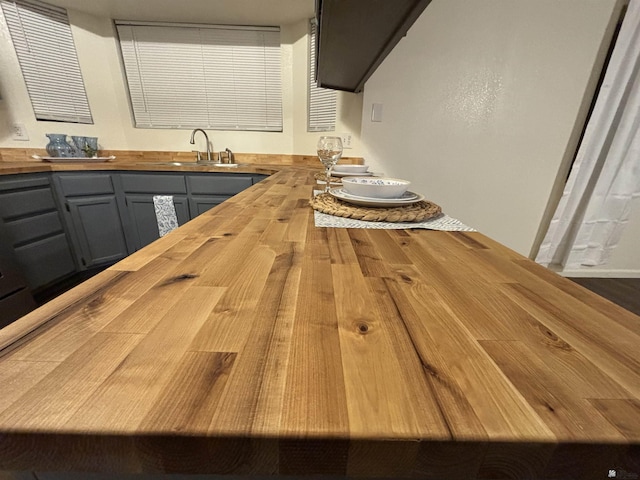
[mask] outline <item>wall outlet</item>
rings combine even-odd
[[[342,141],[343,149],[351,149],[352,147],[352,136],[351,134],[341,133],[343,134],[338,134]]]
[[[25,125],[21,123],[13,123],[11,126],[12,139],[18,141],[28,141],[29,137]]]

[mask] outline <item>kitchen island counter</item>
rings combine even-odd
[[[274,168],[272,175],[7,327],[0,334],[0,470],[266,474],[306,474],[438,478],[606,478],[609,469],[640,475],[640,318],[532,262],[480,233],[316,228],[308,202],[318,169],[293,166]]]

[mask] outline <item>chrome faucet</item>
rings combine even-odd
[[[199,129],[194,129],[191,135],[190,142],[190,144],[195,144],[195,135],[197,131],[202,132],[205,137],[206,141],[207,153],[207,161],[210,162],[212,161],[211,156],[211,150],[208,136],[206,132],[202,129],[198,128]],[[201,162],[201,158],[199,154],[197,156],[197,162],[199,163]]]

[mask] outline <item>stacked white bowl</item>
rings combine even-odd
[[[342,179],[343,186],[347,193],[356,196],[363,197],[387,199],[398,199],[402,197],[407,190],[411,182],[406,180],[391,178],[369,177],[359,177],[347,177]]]

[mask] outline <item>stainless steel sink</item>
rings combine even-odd
[[[212,166],[213,167],[234,168],[244,165],[245,164],[239,164],[235,163],[231,164],[227,163],[205,162],[202,162],[198,165]]]
[[[201,163],[193,162],[145,162],[141,164],[150,165],[178,166],[185,167],[197,167],[204,166],[226,168],[236,168],[247,164],[232,164],[212,162],[199,162]]]

